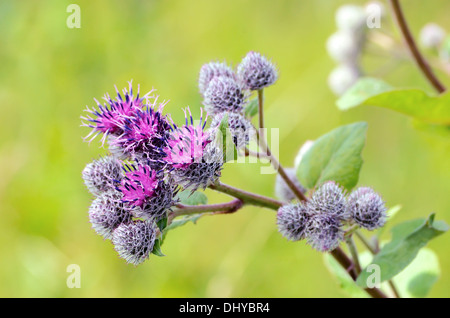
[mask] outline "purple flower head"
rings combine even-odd
[[[239,80],[247,89],[254,90],[258,90],[271,85],[276,81],[278,77],[278,73],[276,68],[273,63],[264,56],[259,53],[251,51],[245,56],[237,68],[237,76]]]
[[[307,236],[307,243],[311,245],[315,249],[321,252],[331,251],[338,247],[340,243],[344,237],[344,232],[341,227],[341,221],[334,215],[320,213],[318,214],[313,214],[310,221],[310,225],[307,231],[306,238]]]
[[[225,63],[217,62],[209,62],[211,63],[204,64],[201,68],[199,76],[199,89],[202,96],[206,91],[212,79],[215,77],[223,76],[224,77],[234,78],[235,76],[234,72],[230,66]]]
[[[157,97],[152,104],[147,104],[144,109],[138,109],[131,118],[127,118],[122,126],[123,132],[121,135],[112,140],[111,145],[114,148],[119,148],[123,149],[123,153],[127,153],[134,157],[137,155],[145,153],[150,155],[148,159],[161,159],[159,158],[154,158],[153,154],[157,155],[161,147],[165,145],[166,140],[166,136],[171,127],[166,116],[162,116],[162,112],[166,102],[162,103],[157,107]]]
[[[215,77],[211,80],[207,89],[204,94],[204,99],[203,103],[210,114],[216,114],[222,112],[242,112],[245,101],[247,96],[241,86],[233,77],[220,76],[219,77]]]
[[[115,188],[117,182],[119,182],[122,178],[122,166],[120,162],[112,156],[106,156],[87,164],[82,173],[82,176],[86,186],[90,192],[96,196],[100,195],[102,193]]]
[[[125,165],[124,169],[125,175],[120,185],[117,189],[123,193],[123,201],[128,203],[133,206],[139,207],[143,207],[148,200],[154,196],[155,190],[159,182],[156,171],[152,170],[148,165],[138,165],[137,168],[134,166]]]
[[[170,135],[167,142],[167,146],[163,149],[166,155],[164,159],[171,167],[184,169],[193,163],[201,161],[204,154],[204,151],[207,145],[212,141],[210,133],[205,130],[205,126],[207,121],[207,113],[204,119],[203,116],[203,110],[201,110],[201,116],[199,124],[195,125],[189,108],[188,107],[189,118],[185,110],[185,117],[186,121],[185,125],[178,127],[174,124]]]
[[[113,230],[123,223],[129,223],[132,219],[131,208],[126,204],[122,202],[122,194],[116,190],[112,189],[99,195],[92,203],[89,209],[89,219],[92,226],[96,233],[102,236],[106,239],[110,239]]]
[[[137,265],[145,261],[149,256],[153,249],[155,243],[157,231],[157,227],[152,220],[147,221],[137,220],[132,222],[119,225],[114,231],[112,237],[112,242],[116,251],[117,251],[120,257],[124,259],[127,263],[131,263]]]
[[[93,129],[84,139],[89,139],[90,143],[98,134],[103,133],[102,143],[104,143],[108,134],[119,135],[123,132],[122,127],[126,120],[133,117],[137,110],[141,109],[143,105],[143,99],[147,97],[151,92],[147,94],[142,98],[139,97],[139,85],[136,97],[133,94],[132,83],[130,80],[128,89],[123,90],[124,97],[123,98],[115,85],[117,96],[116,100],[112,100],[108,93],[103,97],[106,102],[103,106],[98,100],[94,99],[97,103],[98,109],[87,107],[85,111],[89,113],[86,117],[80,117],[84,121],[82,125]]]
[[[277,216],[277,223],[279,232],[286,238],[292,241],[296,241],[301,240],[305,238],[309,228],[310,224],[311,214],[307,211],[306,206],[302,203],[295,204],[290,204],[282,206],[278,211]]]
[[[386,208],[381,196],[372,189],[367,187],[360,187],[352,192],[347,199],[347,206],[346,208],[347,212],[357,224],[369,230],[373,230],[382,227],[386,221]]]
[[[329,181],[322,184],[312,195],[311,199],[308,204],[308,208],[312,213],[332,215],[336,216],[339,220],[343,221],[348,219],[349,217],[346,212],[345,207],[346,206],[345,195],[343,188],[333,181]]]
[[[297,198],[296,197],[296,196],[289,187],[283,179],[279,174],[277,174],[275,184],[275,195],[281,200],[286,201],[284,202],[289,202]],[[304,194],[307,190],[302,186],[297,177],[295,168],[285,168],[285,171],[287,175],[293,182],[301,191]]]
[[[229,115],[228,116],[228,129],[233,139],[233,143],[235,144],[237,149],[241,149],[248,145],[250,140],[252,139],[255,134],[254,128],[249,120],[245,118],[242,114],[238,113],[229,113],[219,113],[213,117],[211,124],[211,129],[217,129],[220,125],[225,114]]]

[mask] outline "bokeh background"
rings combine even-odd
[[[334,105],[336,98],[327,87],[327,78],[335,63],[326,55],[325,40],[335,31],[334,12],[344,1],[319,0],[309,1],[232,0],[224,1],[191,0],[169,1],[75,1],[81,8],[81,29],[68,29],[66,7],[73,1],[24,1],[2,0],[0,4],[0,105],[1,109],[0,142],[0,297],[345,297],[323,263],[322,255],[303,243],[289,243],[277,231],[273,211],[250,207],[233,215],[206,217],[170,233],[163,247],[164,257],[154,257],[136,268],[118,258],[109,241],[104,241],[90,228],[87,211],[92,199],[81,180],[81,171],[87,163],[105,153],[96,140],[90,146],[81,139],[88,131],[80,126],[80,116],[86,105],[94,106],[93,97],[100,99],[105,92],[114,93],[114,83],[122,89],[131,78],[144,92],[156,87],[161,99],[171,100],[165,110],[178,122],[184,117],[181,108],[188,106],[198,115],[201,99],[197,87],[198,72],[202,64],[214,60],[225,60],[235,66],[248,51],[256,50],[272,58],[279,67],[280,77],[276,85],[266,90],[266,125],[280,129],[280,157],[285,166],[291,166],[298,149],[305,140],[314,139],[340,125],[362,120],[369,122],[367,145],[363,153],[364,162],[359,185],[370,185],[383,194],[389,206],[400,204],[404,207],[390,224],[436,212],[438,218],[450,222],[450,140],[413,129],[409,118],[387,110],[368,107],[341,113]],[[260,175],[258,164],[230,164],[223,172],[223,182],[273,197],[275,175]],[[450,31],[450,3],[445,0],[413,0],[403,3],[414,34],[428,21],[435,21]],[[389,56],[365,59],[366,70],[375,71],[390,61],[389,70],[384,78],[393,85],[430,88],[412,63],[403,61],[396,63]],[[428,245],[438,254],[441,263],[442,277],[430,292],[433,297],[450,297],[450,234],[445,234]],[[81,269],[81,289],[69,289],[66,285],[68,264],[78,264]],[[208,191],[210,202],[220,202],[228,198]],[[445,83],[450,86],[450,80],[439,73]]]

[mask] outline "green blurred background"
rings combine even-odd
[[[335,64],[325,53],[325,40],[335,31],[334,12],[344,1],[319,0],[309,1],[230,0],[224,1],[77,1],[81,8],[81,29],[69,29],[66,25],[68,1],[21,1],[3,0],[0,4],[0,105],[1,109],[0,144],[0,297],[335,297],[344,296],[323,263],[321,254],[302,243],[289,243],[277,232],[274,212],[251,207],[232,215],[201,218],[197,225],[189,224],[169,234],[163,247],[164,257],[154,257],[136,268],[119,259],[109,241],[104,241],[90,228],[87,211],[92,199],[81,180],[81,171],[87,163],[105,152],[96,141],[89,145],[80,138],[89,131],[80,127],[80,116],[86,105],[94,106],[93,97],[101,98],[105,92],[114,93],[114,83],[121,89],[131,79],[145,91],[156,88],[162,99],[171,99],[166,110],[177,122],[183,118],[182,107],[189,106],[197,116],[202,101],[197,88],[198,72],[202,64],[214,60],[225,60],[234,65],[250,50],[259,51],[274,59],[281,71],[277,84],[266,91],[266,125],[280,129],[282,163],[290,167],[301,144],[343,124],[363,120],[369,123],[367,144],[363,153],[364,162],[359,185],[370,185],[383,194],[389,206],[402,204],[403,208],[390,224],[436,212],[438,218],[450,222],[450,142],[443,138],[414,130],[408,118],[385,109],[363,108],[342,113],[334,105],[336,97],[328,89],[326,79]],[[273,197],[274,175],[260,175],[258,164],[230,164],[223,172],[221,181]],[[450,31],[450,3],[446,0],[421,1],[413,0],[403,3],[414,34],[428,21],[436,21]],[[430,243],[430,247],[437,252],[441,263],[442,277],[432,290],[431,297],[450,297],[450,235],[446,234]],[[430,88],[412,63],[401,62],[385,78],[393,85]],[[81,269],[81,289],[69,289],[66,285],[66,266],[77,263]],[[367,69],[374,69],[387,60],[379,58],[365,61]],[[210,202],[220,202],[228,198],[208,191]],[[450,80],[439,74],[448,86]]]

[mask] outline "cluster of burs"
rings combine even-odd
[[[178,201],[177,194],[180,190],[195,191],[216,183],[220,177],[223,164],[222,146],[217,143],[220,125],[227,121],[227,128],[230,132],[237,149],[244,149],[254,134],[254,129],[249,119],[245,117],[244,110],[252,91],[261,89],[274,83],[277,78],[277,70],[270,60],[256,52],[249,52],[234,71],[227,63],[213,62],[204,65],[201,69],[199,77],[199,88],[207,112],[213,116],[211,123],[207,128],[208,115],[202,109],[200,121],[194,121],[188,107],[184,110],[186,119],[184,125],[176,125],[171,119],[170,115],[163,115],[163,108],[167,102],[159,102],[157,97],[152,91],[141,97],[138,90],[133,92],[132,83],[121,94],[116,87],[117,96],[114,100],[109,94],[105,95],[103,104],[96,100],[97,107],[87,108],[82,125],[91,128],[91,132],[84,138],[90,142],[98,135],[102,135],[101,142],[108,145],[109,154],[88,164],[83,171],[82,176],[88,189],[95,197],[89,209],[89,219],[94,230],[105,239],[111,241],[120,257],[135,265],[143,263],[157,247],[158,240],[162,239],[161,224],[167,222],[167,218]]]
[[[343,95],[360,77],[369,75],[364,71],[361,61],[362,56],[367,47],[367,53],[389,55],[393,61],[406,57],[404,52],[400,51],[397,41],[386,27],[390,25],[386,19],[387,10],[383,3],[376,1],[370,1],[364,6],[348,4],[339,7],[335,14],[335,20],[337,31],[330,36],[326,43],[327,54],[338,64],[328,76],[328,84],[331,90],[338,96]],[[422,27],[419,38],[421,46],[435,55],[433,63],[443,69],[450,74],[450,36],[447,37],[445,30],[435,23],[431,22]]]

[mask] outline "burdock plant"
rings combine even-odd
[[[121,258],[134,265],[141,264],[153,254],[161,256],[163,243],[170,235],[171,230],[207,215],[231,214],[249,205],[274,210],[274,226],[285,239],[296,243],[302,241],[318,252],[325,255],[324,259],[333,272],[337,272],[342,284],[352,284],[376,298],[410,296],[414,293],[398,286],[408,286],[408,282],[395,277],[412,263],[426,242],[448,230],[445,223],[434,220],[434,214],[423,220],[408,221],[394,227],[391,242],[380,241],[380,233],[390,221],[396,207],[389,209],[381,195],[370,186],[357,187],[362,162],[361,153],[365,144],[367,123],[360,122],[338,127],[321,136],[310,136],[315,142],[308,141],[297,156],[295,168],[284,168],[269,147],[264,132],[264,91],[278,80],[278,68],[268,57],[253,51],[247,54],[234,70],[224,62],[210,62],[201,67],[199,78],[199,89],[205,109],[200,108],[200,118],[194,118],[189,108],[185,108],[185,121],[177,124],[163,110],[165,104],[150,92],[143,96],[135,94],[131,85],[114,99],[106,93],[104,105],[97,101],[97,108],[87,108],[87,115],[83,117],[83,125],[92,128],[86,139],[90,141],[100,134],[102,145],[107,141],[111,153],[88,164],[82,174],[85,184],[94,197],[89,212],[89,220],[95,232],[111,242]],[[337,24],[341,31],[328,41],[328,49],[337,62],[359,74],[357,60],[366,35],[364,28],[365,10],[354,6],[348,6],[338,11]],[[276,191],[279,200],[221,183],[222,170],[232,163],[245,164],[250,157],[268,160],[277,174]],[[337,74],[332,80],[333,89],[341,94],[356,80],[358,76]],[[230,195],[232,201],[208,205],[206,196],[201,192],[207,188]],[[426,35],[437,30],[429,27],[422,35],[434,37],[429,45],[438,46],[442,34]],[[339,86],[339,76],[349,77],[344,86]],[[258,128],[252,123],[252,117],[258,117]],[[427,291],[431,285],[430,281],[422,281]],[[399,10],[398,1],[393,1],[395,13]],[[402,276],[403,280],[417,278],[419,274],[409,277]],[[370,239],[366,237],[367,231],[374,234]],[[356,245],[354,238],[360,240],[361,245]],[[361,254],[361,246],[367,250]]]

